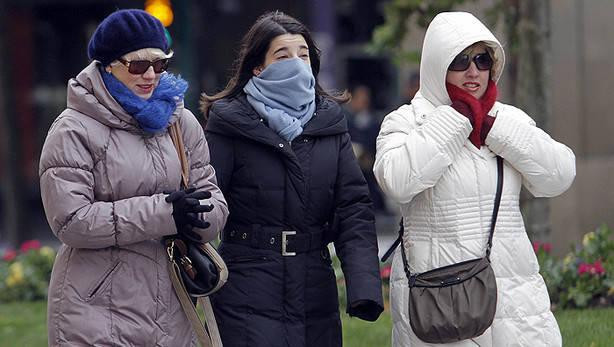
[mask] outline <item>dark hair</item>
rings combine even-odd
[[[279,11],[264,13],[256,21],[242,39],[238,58],[234,62],[232,76],[224,90],[212,96],[201,93],[201,108],[206,120],[212,103],[222,98],[233,97],[241,93],[244,87],[253,75],[253,69],[263,64],[271,42],[275,37],[285,34],[297,34],[302,35],[306,42],[309,50],[311,68],[316,81],[315,91],[317,95],[324,96],[342,104],[349,100],[349,94],[345,91],[338,93],[329,93],[323,90],[318,81],[318,75],[320,68],[320,50],[315,44],[307,27],[296,19]]]

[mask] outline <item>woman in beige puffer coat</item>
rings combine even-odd
[[[47,218],[53,232],[62,243],[54,266],[49,290],[48,311],[49,346],[187,346],[195,344],[192,329],[176,297],[168,274],[166,253],[161,241],[164,236],[180,233],[186,228],[204,241],[212,240],[224,225],[228,212],[225,200],[217,186],[214,171],[210,165],[208,148],[202,129],[191,112],[183,107],[182,97],[187,85],[182,80],[164,72],[170,56],[162,25],[158,20],[139,10],[117,11],[102,22],[90,42],[88,54],[95,60],[68,83],[67,108],[51,126],[41,154],[40,171],[41,194]],[[189,181],[198,191],[210,193],[211,197],[199,201],[209,212],[192,211],[193,224],[179,224],[177,202],[168,202],[166,191],[179,189],[181,164],[166,128],[173,123],[179,124],[190,164]]]

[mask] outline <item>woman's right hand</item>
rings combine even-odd
[[[189,189],[170,192],[165,201],[173,204],[173,216],[176,226],[178,234],[194,242],[202,242],[201,237],[191,229],[195,227],[203,229],[210,227],[210,223],[199,218],[198,214],[202,212],[209,212],[213,209],[213,205],[201,205],[200,200],[211,198],[211,193],[207,191],[196,191],[196,188],[187,188]]]

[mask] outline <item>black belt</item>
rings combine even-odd
[[[324,248],[328,242],[324,242],[325,227],[319,227],[316,231],[310,232],[298,232],[295,230],[284,230],[280,227],[269,227],[258,225],[238,227],[231,227],[227,226],[222,234],[222,241],[232,243],[248,246],[253,248],[273,250],[281,253],[282,256],[294,256],[298,253],[303,253]]]

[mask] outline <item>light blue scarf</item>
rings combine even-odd
[[[315,79],[312,73],[310,65],[299,58],[292,58],[275,62],[266,67],[258,76],[253,76],[243,89],[247,96],[247,100],[260,116],[268,121],[268,126],[286,140],[291,141],[303,132],[303,127],[313,116],[315,109]]]
[[[141,128],[148,133],[154,133],[165,131],[168,125],[170,119],[177,106],[177,102],[183,100],[184,95],[188,87],[188,83],[179,76],[175,76],[169,73],[162,74],[158,85],[150,98],[146,100],[138,96],[128,88],[112,74],[105,71],[101,70],[102,77],[108,91],[123,108],[128,113],[136,120]]]

